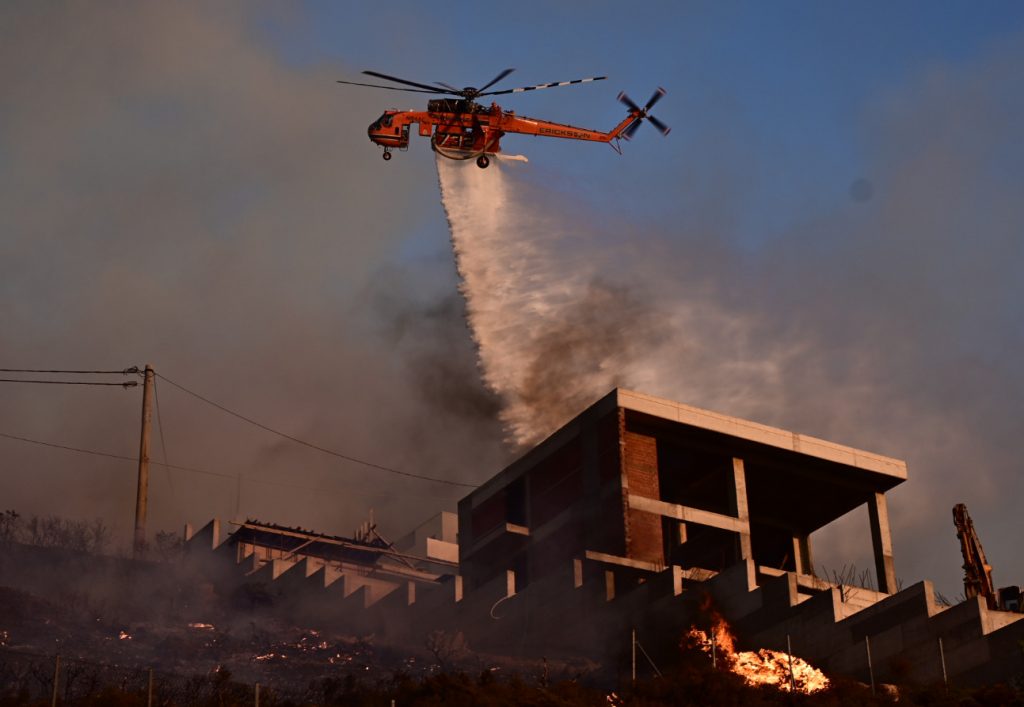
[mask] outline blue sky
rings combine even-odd
[[[518,69],[500,85],[507,87],[605,74],[607,82],[505,98],[504,106],[522,113],[606,130],[623,114],[614,96],[622,89],[641,102],[660,84],[669,91],[654,113],[674,128],[668,140],[645,129],[619,159],[604,147],[519,138],[506,140],[506,151],[526,153],[541,171],[555,169],[562,184],[567,173],[577,192],[599,204],[613,191],[644,213],[668,212],[688,202],[672,175],[717,171],[695,143],[724,131],[738,162],[760,166],[751,177],[741,224],[743,240],[756,244],[817,209],[827,209],[847,197],[851,183],[866,176],[862,151],[866,116],[880,102],[931,71],[968,64],[1000,44],[1021,41],[1024,6],[1014,2],[811,3],[807,2],[653,2],[631,6],[608,2],[519,3],[512,5],[390,3],[370,12],[347,3],[309,1],[284,22],[279,15],[266,30],[283,58],[297,66],[337,65],[344,79],[359,80],[358,70],[371,69],[422,82],[444,81],[456,85],[481,85],[506,66]],[[422,96],[335,86],[350,100],[365,102],[368,123],[382,107],[418,107]]]

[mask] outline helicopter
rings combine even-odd
[[[508,133],[608,143],[620,154],[619,139],[630,139],[645,119],[666,136],[671,129],[648,112],[667,92],[659,87],[642,108],[622,92],[617,99],[629,108],[627,116],[607,133],[518,115],[512,111],[503,110],[495,101],[486,107],[476,101],[482,97],[519,93],[604,80],[605,76],[594,77],[501,90],[487,91],[515,70],[507,68],[481,87],[456,88],[446,83],[437,82],[432,86],[373,71],[362,71],[366,75],[404,85],[402,87],[338,80],[337,83],[389,90],[425,93],[444,96],[428,100],[426,111],[386,110],[367,130],[370,141],[383,147],[383,160],[391,160],[393,149],[407,151],[410,138],[410,127],[415,124],[421,137],[430,137],[432,149],[440,155],[453,160],[475,160],[480,169],[488,167],[492,158],[501,152],[500,141]]]

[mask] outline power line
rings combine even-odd
[[[137,463],[139,458],[134,457],[87,449],[38,440],[0,432],[0,437],[46,447],[90,455]],[[249,477],[245,482],[265,485],[319,492],[338,493],[368,496],[378,496],[382,494],[348,489],[336,489],[266,480]],[[201,474],[223,478],[233,481],[237,480],[237,476],[229,474],[192,467],[163,463],[150,460],[151,464],[175,470]],[[427,495],[433,498],[450,498],[426,494],[416,495]]]
[[[117,370],[76,370],[54,369],[22,369],[0,368],[0,372],[7,373],[46,373],[69,374],[81,374],[124,375],[139,373],[139,369],[136,365],[125,369]]]
[[[24,442],[42,446],[96,456],[138,463],[138,458],[129,456],[53,443],[0,432],[0,437]],[[236,478],[228,474],[191,467],[159,463],[151,460],[150,463],[171,469],[232,479]]]
[[[138,385],[137,381],[130,381],[117,383],[113,382],[76,381],[54,380],[11,379],[0,379],[0,383],[23,383],[40,384],[63,385],[105,386],[119,386],[127,389]]]
[[[377,464],[344,454],[298,438],[270,427],[245,416],[190,390],[159,373],[154,374],[175,387],[209,405],[259,428],[293,442],[326,454],[388,473],[459,487],[476,488],[476,485],[467,483],[412,473]]]
[[[156,414],[158,424],[158,428],[161,444],[161,450],[165,462],[167,462],[168,458],[162,423],[162,417],[161,413],[157,385],[154,377],[153,385]]]
[[[155,376],[153,377],[153,390],[157,421],[163,459],[164,463],[162,463],[173,503],[180,513],[181,509],[177,500],[177,494],[172,479],[168,465],[168,456],[162,423],[162,416],[160,407],[157,383]]]

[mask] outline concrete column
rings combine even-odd
[[[891,594],[897,591],[890,526],[885,493],[875,493],[869,495],[868,504],[871,534],[876,568],[876,573],[879,591]]]
[[[672,565],[671,569],[673,581],[673,595],[678,596],[682,594],[684,590],[683,579],[683,568],[677,565]]]
[[[733,511],[736,517],[745,524],[745,530],[740,532],[738,541],[739,547],[740,560],[747,560],[752,559],[751,543],[744,463],[742,459],[733,458]]]
[[[799,574],[809,575],[813,574],[813,562],[809,535],[804,535],[794,534],[792,553],[794,560],[795,571]]]

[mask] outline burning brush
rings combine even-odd
[[[693,626],[685,635],[684,644],[698,647],[710,656],[716,665],[721,662],[732,672],[740,676],[750,685],[772,685],[781,690],[793,690],[809,694],[825,689],[829,686],[829,679],[820,671],[802,659],[789,653],[765,649],[736,652],[735,640],[726,621],[716,612],[711,610],[712,623],[710,634]]]

